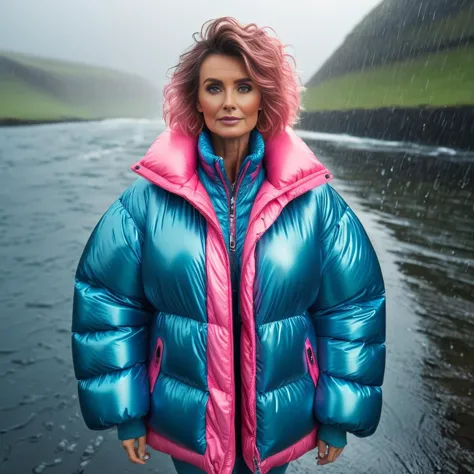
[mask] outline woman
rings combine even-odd
[[[132,169],[141,176],[111,205],[94,230],[81,257],[76,274],[73,315],[73,353],[82,413],[89,429],[118,428],[118,436],[131,461],[143,465],[149,456],[144,445],[171,455],[178,473],[285,473],[289,462],[318,447],[319,465],[335,461],[345,447],[347,430],[360,438],[373,434],[380,419],[385,356],[385,293],[379,263],[360,221],[328,182],[332,176],[291,128],[300,109],[298,81],[280,42],[253,24],[244,26],[228,16],[212,22],[190,51],[182,55],[170,84],[165,87],[164,117],[168,127]]]

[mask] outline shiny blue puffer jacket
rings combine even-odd
[[[147,433],[148,445],[214,474],[230,474],[239,450],[252,472],[265,473],[315,448],[318,437],[338,447],[346,444],[346,431],[363,438],[374,433],[380,420],[385,359],[385,291],[379,263],[362,223],[328,182],[332,176],[290,127],[280,135],[265,141],[256,129],[250,135],[249,154],[242,164],[234,188],[226,176],[222,158],[214,155],[209,135],[203,130],[198,140],[165,130],[133,169],[140,176],[108,209],[91,234],[76,271],[72,333],[73,358],[82,413],[89,429],[104,429],[117,426],[121,440]]]

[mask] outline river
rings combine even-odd
[[[340,458],[332,465],[316,466],[315,450],[291,464],[288,474],[321,472],[390,474],[411,473],[474,473],[474,195],[474,156],[454,150],[307,132],[299,133],[335,176],[333,186],[344,196],[364,224],[378,254],[387,286],[387,361],[382,419],[375,434],[365,440],[348,435],[348,444]],[[146,467],[129,464],[114,431],[89,432],[80,416],[71,358],[70,335],[73,279],[79,258],[94,225],[120,192],[137,177],[128,167],[143,155],[163,127],[159,122],[144,120],[112,120],[96,122],[0,128],[0,385],[0,472],[9,474],[38,473],[175,473],[169,456],[154,451]]]

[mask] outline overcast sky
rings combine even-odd
[[[166,81],[166,70],[177,63],[179,54],[193,43],[192,34],[200,29],[204,21],[226,15],[233,16],[243,23],[253,22],[260,26],[270,26],[284,43],[292,46],[287,48],[295,57],[303,82],[308,80],[339,45],[350,31],[380,0],[212,0],[0,0],[0,49],[23,52],[63,59],[70,59],[136,73],[147,78],[160,90]]]

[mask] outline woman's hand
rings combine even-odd
[[[127,454],[129,459],[132,463],[141,464],[146,464],[146,460],[150,459],[150,454],[145,451],[146,447],[146,435],[135,439],[123,440],[121,443]],[[136,447],[135,442],[138,441],[138,448]]]
[[[327,445],[323,440],[318,440],[318,460],[317,465],[324,465],[335,461],[345,448],[337,448],[333,446]],[[327,452],[327,448],[329,448],[328,450]]]

